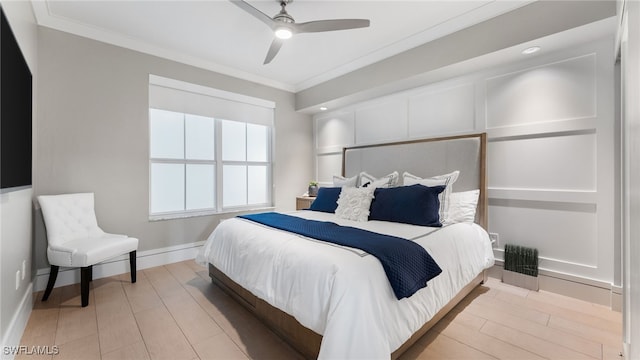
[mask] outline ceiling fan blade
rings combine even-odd
[[[273,19],[269,16],[260,11],[248,3],[242,0],[228,0],[235,5],[242,9],[264,23],[271,28],[275,30],[276,25]]]
[[[278,38],[274,38],[274,39],[269,49],[264,61],[263,65],[265,65],[271,62],[272,60],[276,55],[278,53],[284,42],[283,39]]]
[[[300,33],[332,31],[341,30],[369,27],[370,25],[370,20],[366,19],[336,19],[334,20],[323,20],[313,21],[302,23],[293,24],[296,31]]]

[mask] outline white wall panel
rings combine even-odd
[[[488,133],[489,230],[499,234],[501,244],[494,251],[499,259],[502,255],[502,246],[507,242],[539,248],[542,266],[549,273],[600,286],[617,281],[613,270],[619,260],[614,251],[618,239],[616,213],[615,186],[619,178],[614,167],[617,142],[615,132],[615,103],[613,89],[612,39],[603,39],[560,51],[523,58],[522,62],[512,63],[432,84],[383,98],[370,100],[335,111],[355,113],[353,130],[356,144],[392,141],[484,131]],[[337,136],[338,127],[316,121],[316,131],[321,132],[316,155],[319,181],[331,181],[331,176],[341,171],[341,154],[336,144],[352,135],[349,129]]]
[[[337,154],[329,154],[321,155],[317,156],[317,170],[318,176],[317,181],[321,183],[320,185],[331,185],[333,180],[333,175],[340,175],[342,170],[342,152]]]
[[[539,122],[591,117],[595,116],[596,106],[596,54],[589,54],[583,56],[517,72],[491,78],[486,81],[486,96],[487,128],[521,125]]]
[[[379,142],[406,138],[408,134],[407,129],[407,102],[403,99],[386,102],[381,102],[380,104],[357,109],[355,113],[356,143],[358,144]]]
[[[489,183],[492,188],[583,190],[587,191],[596,189],[596,134],[583,134],[579,135],[547,137],[506,141],[494,141],[489,143],[488,148]]]
[[[348,112],[335,115],[325,118],[320,118],[316,120],[316,146],[318,150],[322,151],[327,148],[343,147],[354,143],[355,135],[354,112]]]
[[[435,91],[430,91],[418,94],[409,98],[409,132],[412,137],[418,137],[439,134],[455,133],[474,130],[475,120],[475,88],[473,83],[469,83],[463,85]]]
[[[541,256],[558,263],[572,263],[575,268],[584,267],[597,267],[598,253],[597,255],[598,245],[595,205],[551,203],[540,203],[524,201],[510,201],[492,201],[489,215],[490,229],[500,229],[500,248],[506,243],[537,248]]]

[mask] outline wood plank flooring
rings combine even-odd
[[[296,352],[210,281],[206,270],[190,260],[139,271],[136,284],[130,284],[128,274],[92,281],[89,307],[81,308],[79,284],[56,288],[47,302],[40,302],[41,293],[34,294],[34,307],[21,342],[28,349],[34,346],[57,346],[58,355],[17,354],[16,359],[83,359],[177,359],[301,359]],[[546,292],[533,292],[503,284],[491,277],[487,283],[477,288],[402,356],[403,360],[416,359],[620,359],[622,336],[621,315],[602,306]]]

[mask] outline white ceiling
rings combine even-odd
[[[371,20],[370,28],[310,34],[299,34],[288,40],[271,63],[263,66],[263,61],[273,38],[271,31],[266,25],[226,0],[174,1],[157,0],[99,1],[78,0],[74,1],[43,0],[32,2],[38,23],[45,26],[193,65],[290,91],[299,91],[456,31],[528,4],[533,0],[433,0],[387,1],[345,0],[338,1],[296,0],[287,7],[287,11],[299,22],[339,18],[362,18]],[[250,0],[250,4],[272,17],[281,9],[276,0]]]

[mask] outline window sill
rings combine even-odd
[[[149,222],[171,220],[206,216],[225,215],[245,213],[255,212],[262,211],[272,211],[276,208],[272,206],[264,206],[266,207],[261,207],[245,209],[229,210],[219,212],[213,211],[198,211],[190,212],[172,213],[149,215]]]

